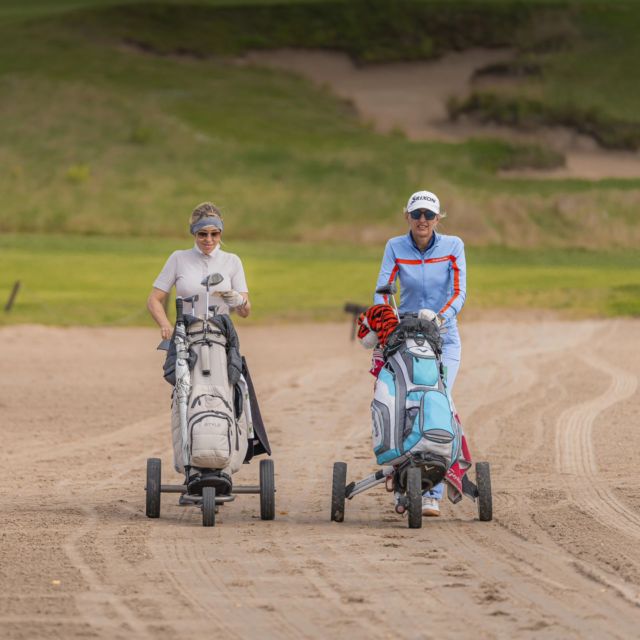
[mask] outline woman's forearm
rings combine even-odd
[[[151,315],[157,324],[161,327],[170,324],[163,305],[160,301],[155,298],[150,296],[147,302],[147,307]]]
[[[160,328],[161,330],[161,336],[164,340],[170,337],[173,329],[171,323],[167,317],[162,299],[153,293],[152,292],[147,301],[147,307],[151,315]]]

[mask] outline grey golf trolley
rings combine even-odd
[[[335,462],[333,468],[331,503],[331,521],[344,522],[346,501],[380,484],[385,483],[399,489],[401,493],[398,504],[406,510],[409,528],[422,528],[422,494],[434,486],[432,472],[441,466],[439,461],[416,455],[396,467],[389,465],[383,467],[374,473],[359,481],[347,484],[347,464],[343,462]],[[476,462],[475,466],[476,474],[476,483],[472,482],[465,473],[462,480],[463,494],[477,502],[479,521],[492,521],[492,499],[489,462]]]
[[[259,485],[233,485],[230,493],[223,495],[217,494],[216,489],[225,490],[227,486],[213,477],[203,482],[208,483],[203,485],[201,495],[190,495],[186,484],[161,484],[161,458],[149,458],[147,462],[146,479],[146,516],[150,518],[160,518],[161,493],[181,494],[180,506],[193,506],[202,510],[202,526],[210,527],[215,526],[217,513],[220,506],[235,500],[238,495],[259,494],[260,498],[260,516],[262,520],[273,520],[275,516],[275,492],[274,469],[273,461],[269,459],[260,461],[259,472]]]
[[[383,466],[374,473],[358,481],[347,483],[347,463],[335,462],[333,468],[330,520],[343,523],[346,501],[383,483],[396,495],[396,512],[408,514],[408,528],[422,528],[422,495],[444,480],[451,461],[439,454],[436,446],[410,447],[404,449],[397,462]],[[446,391],[446,384],[431,386],[427,382],[406,378],[409,368],[413,371],[420,359],[435,361],[438,365],[432,363],[434,374],[445,380],[445,375],[441,360],[441,346],[439,325],[416,314],[405,314],[400,318],[394,297],[396,290],[395,284],[391,283],[377,289],[376,293],[389,296],[399,324],[389,337],[385,349],[385,368],[390,367],[386,375],[392,377],[404,391],[397,394],[408,399],[408,392],[424,394],[419,406],[410,410],[421,412],[426,395],[432,391],[437,391],[448,400],[440,399],[449,406],[457,425],[451,433],[457,433],[458,438],[462,437],[454,410]],[[492,501],[490,467],[489,462],[476,462],[475,467],[476,480],[475,484],[466,474],[462,478],[462,494],[477,503],[479,521],[492,520]],[[411,435],[417,427],[420,436],[433,432],[432,442],[445,442],[436,438],[435,431],[430,431],[424,417],[414,418],[407,424],[404,414],[405,407],[402,403],[402,419],[398,424],[394,442],[400,442],[403,447],[408,428]],[[372,406],[374,433],[380,433],[380,426],[375,417],[380,411],[378,400],[374,399]],[[397,361],[398,357],[409,358],[409,364],[404,360]],[[392,394],[395,398],[396,393],[395,386]]]
[[[184,484],[162,484],[162,463],[160,458],[148,458],[146,470],[146,517],[159,519],[161,507],[161,493],[180,494],[179,505],[199,508],[202,513],[202,525],[209,527],[215,526],[216,515],[220,507],[235,500],[238,495],[257,494],[260,498],[260,516],[262,520],[273,520],[275,516],[275,484],[273,459],[260,460],[259,471],[259,485],[235,485],[228,474],[216,469],[199,469],[199,474],[191,475],[191,439],[187,418],[187,413],[192,385],[191,372],[195,355],[190,348],[195,344],[211,346],[216,338],[216,332],[208,326],[210,318],[216,317],[217,306],[209,306],[210,288],[220,283],[224,279],[221,274],[215,273],[205,277],[201,284],[206,287],[206,302],[204,320],[194,315],[194,306],[199,297],[176,298],[176,325],[172,343],[168,340],[162,342],[158,348],[165,350],[175,347],[175,387],[174,398],[178,408],[185,476]],[[251,440],[245,432],[250,449],[244,459],[245,464],[257,453],[271,453],[265,432],[262,439],[253,434]],[[205,376],[211,372],[208,348],[200,349],[200,366]],[[198,330],[200,337],[189,342],[187,327],[194,322],[202,323],[202,331]],[[253,388],[247,368],[245,381],[252,394]],[[191,314],[185,314],[183,308],[184,302],[191,303]],[[252,406],[259,416],[259,407],[250,400]],[[229,451],[233,437],[229,435]],[[256,442],[262,447],[258,452]],[[236,427],[236,446],[238,432]]]

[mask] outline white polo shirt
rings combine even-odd
[[[194,309],[196,315],[203,316],[205,311],[206,295],[206,288],[200,284],[205,277],[212,273],[219,273],[225,278],[222,282],[210,288],[210,298],[209,305],[216,305],[219,313],[229,313],[229,308],[220,296],[211,295],[212,292],[233,290],[243,293],[249,293],[241,260],[237,255],[222,251],[219,244],[209,255],[205,254],[196,246],[188,250],[179,250],[172,253],[152,286],[168,293],[175,284],[177,296],[186,297],[198,294],[199,298]],[[184,312],[191,312],[190,306],[186,303]]]

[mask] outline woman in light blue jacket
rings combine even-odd
[[[439,222],[446,214],[440,210],[440,201],[434,193],[427,191],[418,191],[410,197],[404,212],[409,228],[408,234],[391,238],[386,245],[376,288],[400,279],[401,297],[399,309],[400,313],[416,313],[423,309],[431,309],[440,317],[446,331],[443,336],[443,361],[447,369],[447,386],[451,393],[461,361],[461,346],[457,323],[457,315],[463,307],[466,296],[466,264],[463,241],[458,237],[445,235],[435,232]],[[439,503],[445,486],[441,483],[423,496],[423,516],[439,516]],[[388,303],[387,296],[376,294],[374,300],[375,304]]]

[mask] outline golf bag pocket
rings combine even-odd
[[[414,430],[418,435],[415,442],[412,446],[414,452],[426,452],[443,458],[448,468],[456,461],[460,453],[461,435],[459,427],[452,410],[448,397],[441,391],[434,390],[425,392],[422,396],[419,414],[419,428]]]
[[[398,436],[396,426],[397,419],[396,410],[396,383],[394,374],[387,368],[382,368],[376,383],[374,397],[371,405],[372,421],[372,433],[373,449],[379,464],[384,464],[389,460],[399,456],[400,452],[397,444]]]
[[[388,450],[389,446],[390,426],[390,414],[387,406],[374,400],[371,406],[372,414],[372,439],[374,452],[376,453]]]
[[[239,436],[235,423],[232,407],[222,392],[214,387],[210,386],[199,386],[192,389],[187,412],[188,425],[191,447],[191,464],[195,467],[213,469],[223,469],[228,466],[234,451],[238,448],[239,444],[238,440]]]

